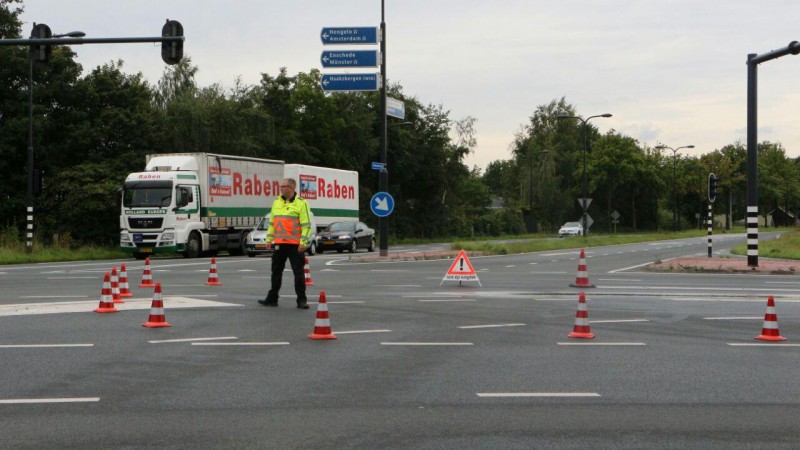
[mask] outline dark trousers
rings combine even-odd
[[[307,301],[306,296],[306,290],[304,272],[304,254],[298,251],[298,245],[294,244],[276,244],[275,249],[272,255],[271,272],[271,288],[268,293],[266,301],[277,301],[279,297],[279,293],[282,283],[282,279],[286,261],[288,259],[292,269],[294,277],[294,284],[297,297],[297,301]]]

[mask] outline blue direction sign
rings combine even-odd
[[[376,50],[341,50],[339,51],[323,51],[321,55],[321,63],[323,68],[337,68],[360,67],[378,67],[378,59],[379,52]]]
[[[383,169],[385,165],[384,163],[376,162],[372,162],[371,164],[371,168],[374,170],[381,170]]]
[[[321,40],[323,45],[348,44],[378,44],[378,27],[324,27],[321,32]]]
[[[321,85],[324,91],[376,91],[379,87],[379,74],[374,73],[370,74],[324,74],[321,78]]]
[[[385,217],[392,213],[394,206],[394,202],[393,198],[389,193],[385,192],[377,192],[372,198],[370,203],[370,207],[372,211],[376,216],[381,217]]]

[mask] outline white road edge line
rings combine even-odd
[[[381,345],[396,346],[471,346],[475,344],[469,342],[381,342]]]
[[[702,319],[707,320],[752,320],[763,319],[763,316],[752,316],[748,317],[740,316],[738,317],[707,317]]]
[[[88,398],[56,398],[34,399],[0,399],[0,404],[28,404],[51,403],[62,403],[85,402],[99,402],[101,397],[90,397]]]
[[[800,344],[793,344],[771,343],[727,343],[728,346],[743,347],[800,347]]]
[[[74,347],[93,347],[95,344],[8,344],[6,345],[0,345],[0,348],[51,348]]]

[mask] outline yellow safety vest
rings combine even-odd
[[[281,195],[274,201],[271,209],[269,225],[266,238],[267,243],[273,242],[276,244],[300,244],[307,247],[311,233],[310,226],[310,209],[307,202],[301,198],[295,193],[294,197],[289,200],[285,200]]]

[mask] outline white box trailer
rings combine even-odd
[[[273,201],[280,193],[280,183],[284,175],[284,161],[204,153],[148,154],[144,171],[128,175],[123,186],[120,222],[120,244],[122,249],[140,259],[155,253],[181,253],[188,257],[197,257],[203,253],[214,254],[225,249],[233,255],[243,254],[248,233],[269,210]]]
[[[315,216],[318,228],[323,228],[335,221],[359,220],[359,181],[358,172],[331,168],[296,164],[285,164],[284,169],[284,178],[294,178],[298,185],[297,191],[301,197],[307,201]]]

